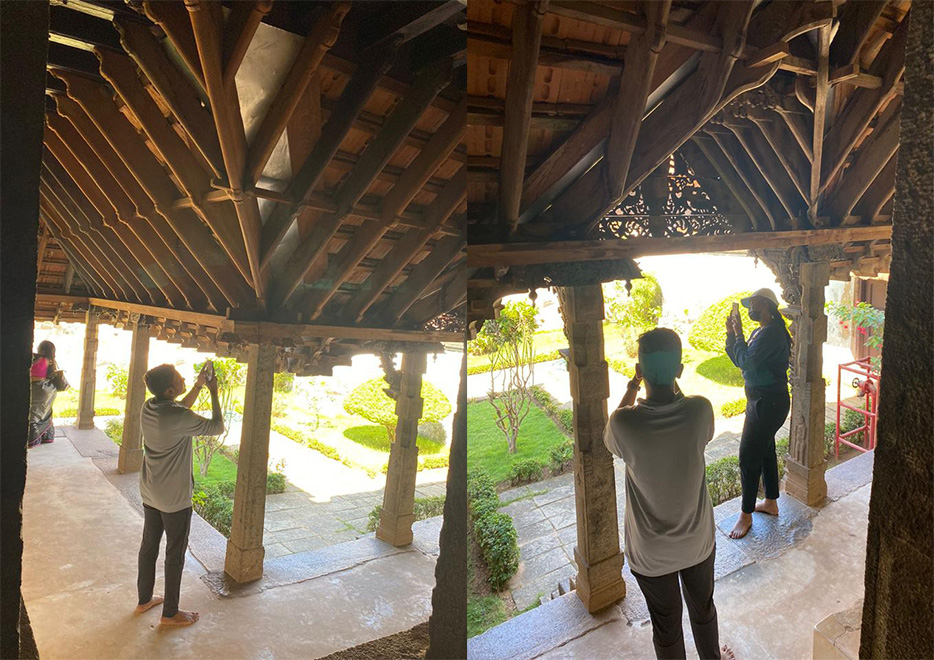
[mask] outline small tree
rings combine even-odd
[[[514,454],[517,450],[517,438],[521,425],[531,408],[534,367],[534,332],[538,324],[537,318],[538,310],[525,301],[509,302],[501,311],[497,319],[485,322],[476,340],[484,349],[489,358],[491,366],[490,372],[491,384],[487,397],[495,411],[495,422],[506,438],[509,453]],[[497,373],[502,382],[497,393]]]
[[[312,377],[304,381],[300,389],[306,408],[311,420],[308,424],[311,431],[316,431],[320,425],[322,405],[329,397],[326,391],[326,384],[324,378],[316,378]]]
[[[128,384],[128,367],[124,364],[111,363],[107,368],[106,377],[111,386],[111,392],[113,396],[122,399],[126,399]]]
[[[218,436],[198,436],[194,438],[194,448],[199,464],[199,472],[202,478],[207,476],[208,469],[215,453],[224,445],[229,434],[234,415],[238,407],[237,402],[233,398],[233,390],[244,382],[245,376],[244,366],[232,358],[226,358],[213,360],[215,374],[218,384],[218,395],[221,409],[225,423],[224,432]],[[195,408],[200,411],[211,410],[210,392],[205,388],[200,393]],[[196,363],[194,367],[196,375],[200,372],[205,362]]]
[[[633,280],[631,291],[627,292],[623,281],[614,281],[603,285],[606,307],[607,320],[617,325],[623,339],[627,355],[631,358],[637,356],[637,335],[657,327],[661,315],[664,299],[662,290],[656,278],[650,274],[644,272],[643,277]]]
[[[344,403],[345,412],[357,415],[371,422],[381,425],[386,429],[389,441],[393,441],[398,417],[395,412],[396,402],[386,392],[388,385],[383,378],[376,378],[365,382],[353,390],[347,397]],[[418,423],[441,421],[449,415],[452,409],[449,401],[440,389],[423,379],[421,390],[423,405],[422,416]]]

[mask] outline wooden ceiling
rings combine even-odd
[[[872,259],[871,267],[887,267],[888,239],[859,241],[860,227],[890,224],[909,0],[760,1],[597,2],[557,0],[535,3],[470,0],[467,10],[468,56],[467,104],[469,252],[490,262],[504,245],[521,243],[532,252],[537,242],[564,242],[603,238],[677,237],[725,231],[732,234],[855,227],[853,238],[840,246],[853,261]],[[681,200],[685,191],[701,194],[723,226],[707,224]],[[468,266],[482,263],[469,255]]]
[[[65,251],[43,262],[39,283],[46,302],[67,291],[59,262],[66,259],[78,275],[69,287],[98,299],[166,309],[166,319],[178,311],[208,313],[245,321],[391,330],[455,327],[465,301],[466,153],[461,145],[466,115],[462,2],[395,2],[130,2],[52,0],[46,137],[40,196],[43,236]]]

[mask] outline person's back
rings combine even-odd
[[[713,435],[714,422],[712,406],[705,397],[678,395],[672,403],[658,404],[641,399],[636,406],[617,409],[611,416],[607,431],[607,444],[613,453],[621,457],[626,465],[625,549],[632,569],[649,576],[662,575],[696,564],[708,556],[714,547],[714,524],[713,511],[706,485],[704,449]]]

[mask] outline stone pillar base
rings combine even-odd
[[[398,547],[410,544],[413,538],[412,528],[415,518],[413,511],[417,469],[418,448],[414,444],[406,448],[397,441],[392,444],[387,475],[387,484],[380,516],[380,521],[376,533],[377,538]]]
[[[225,563],[225,572],[238,583],[244,583],[254,581],[262,577],[265,552],[264,546],[248,549],[242,549],[228,541]]]
[[[379,525],[376,532],[377,538],[394,546],[399,547],[411,544],[413,539],[412,525],[415,521],[415,514],[396,514],[382,510]]]
[[[76,428],[80,430],[87,430],[94,429],[95,425],[92,416],[91,419],[86,419],[79,417],[76,421]]]
[[[624,558],[623,554],[619,553],[589,566],[579,552],[575,546],[575,559],[578,569],[576,593],[590,613],[594,613],[612,604],[625,597],[626,593],[626,586],[622,576]]]
[[[138,472],[141,468],[143,457],[143,449],[132,449],[128,450],[121,447],[118,456],[118,471],[123,474],[127,473]]]
[[[824,474],[826,462],[823,462],[817,466],[809,468],[797,462],[789,456],[786,461],[785,493],[812,507],[821,505],[827,496],[827,487]]]

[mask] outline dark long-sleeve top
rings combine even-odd
[[[742,336],[727,335],[726,351],[734,365],[741,369],[746,387],[773,391],[785,391],[787,387],[787,372],[789,365],[791,339],[782,319],[778,318],[766,325],[755,329],[750,336],[748,343]]]

